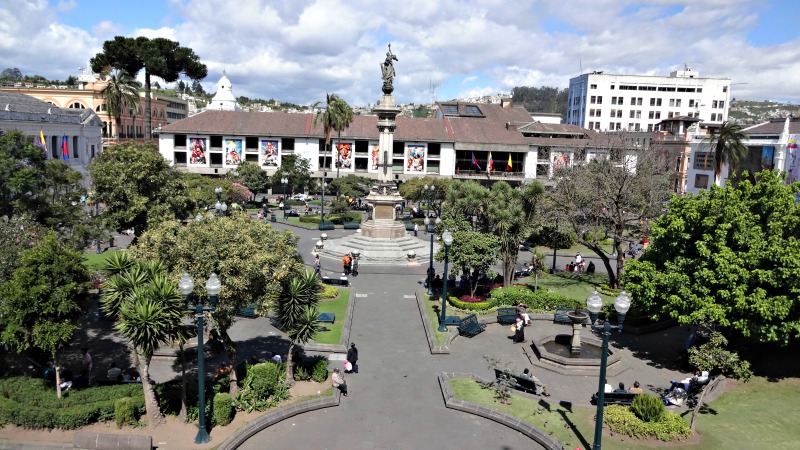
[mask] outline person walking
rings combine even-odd
[[[524,320],[521,314],[517,318],[515,322],[515,332],[513,340],[514,343],[520,343],[525,342],[524,331]]]
[[[82,373],[87,379],[91,377],[92,367],[93,369],[93,363],[92,356],[85,347],[81,349],[83,357],[82,358],[82,366],[83,370]]]
[[[349,254],[345,254],[342,258],[343,270],[344,277],[345,276],[349,275],[350,271],[350,266],[351,258]]]
[[[332,382],[332,386],[337,389],[339,389],[343,396],[348,396],[348,392],[347,385],[344,378],[341,374],[339,369],[335,367],[331,378]]]
[[[419,228],[417,223],[415,223],[414,226],[413,230],[414,232],[414,236],[416,237],[418,236],[418,232]]]
[[[320,255],[316,253],[315,258],[315,259],[313,263],[314,273],[316,277],[321,279],[322,278],[321,273],[321,264]]]
[[[354,255],[353,256],[351,260],[351,272],[353,276],[358,276],[358,265],[359,257]]]
[[[346,358],[352,365],[352,372],[358,373],[358,367],[357,363],[358,359],[358,351],[355,345],[355,343],[351,343],[349,349],[347,353]]]

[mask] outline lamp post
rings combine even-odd
[[[221,286],[221,282],[215,273],[212,273],[206,282],[206,290],[210,298],[211,306],[207,308],[199,298],[196,304],[192,306],[190,300],[191,294],[194,288],[194,283],[188,273],[184,273],[178,284],[179,291],[184,295],[187,307],[194,312],[197,323],[197,336],[198,342],[197,346],[198,370],[198,395],[199,421],[198,432],[195,439],[195,444],[203,444],[210,441],[206,426],[205,407],[205,381],[204,358],[204,316],[205,312],[215,311]]]
[[[429,217],[426,217],[424,220],[425,227],[430,236],[430,262],[428,272],[428,286],[427,295],[433,295],[432,285],[434,278],[434,272],[435,274],[433,255],[434,257],[434,249],[433,245],[434,241],[434,236],[437,228],[441,222],[441,218],[436,218],[434,227],[430,227],[431,221]]]
[[[440,322],[438,331],[443,332],[447,332],[446,323],[446,310],[447,296],[448,274],[448,256],[449,249],[453,242],[453,235],[447,230],[445,230],[442,235],[442,239],[445,245],[444,268],[443,276],[444,280],[442,294],[442,301]]]
[[[287,199],[286,195],[286,191],[288,183],[288,179],[286,177],[282,177],[284,178],[281,178],[281,183],[283,186],[283,217],[285,222],[287,220],[286,213]]]
[[[589,310],[592,323],[592,329],[601,332],[603,338],[602,343],[600,370],[597,397],[597,407],[593,450],[601,450],[602,430],[607,359],[608,351],[608,341],[612,329],[622,330],[623,323],[625,316],[631,305],[631,301],[627,294],[622,290],[615,300],[614,305],[617,315],[618,325],[611,325],[609,317],[605,318],[603,326],[595,325],[599,312],[603,305],[603,301],[595,290],[592,295],[587,299],[587,307]]]
[[[224,216],[228,208],[227,204],[225,202],[221,202],[221,198],[222,188],[218,186],[214,191],[217,197],[217,201],[215,205],[215,209],[218,216]]]
[[[94,199],[93,193],[89,192],[89,198],[91,198],[94,204],[94,216],[96,222],[99,215],[99,202],[95,197]],[[100,254],[102,253],[101,244],[99,237],[96,240],[96,254]]]
[[[555,227],[553,231],[552,239],[553,243],[553,254],[552,267],[550,273],[555,275],[556,271],[557,246],[557,244],[556,239],[557,241],[558,225],[558,221],[556,221]]]
[[[320,222],[324,222],[324,217],[325,189],[327,185],[325,179],[327,175],[327,171],[323,171],[323,176],[321,184],[321,213]]]

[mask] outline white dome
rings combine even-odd
[[[234,95],[232,92],[232,85],[230,81],[227,77],[224,70],[222,76],[217,84],[217,90],[214,97],[208,105],[206,109],[219,110],[226,110],[231,111],[239,109]]]

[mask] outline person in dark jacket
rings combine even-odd
[[[352,373],[358,373],[358,367],[357,363],[358,357],[358,351],[354,343],[351,343],[346,358],[352,365]]]

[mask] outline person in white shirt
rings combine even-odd
[[[116,362],[112,362],[110,368],[107,372],[107,376],[108,380],[114,381],[121,380],[121,374],[122,370],[117,366]]]
[[[604,393],[611,393],[613,392],[613,388],[609,383],[608,385],[607,379],[605,380]]]

